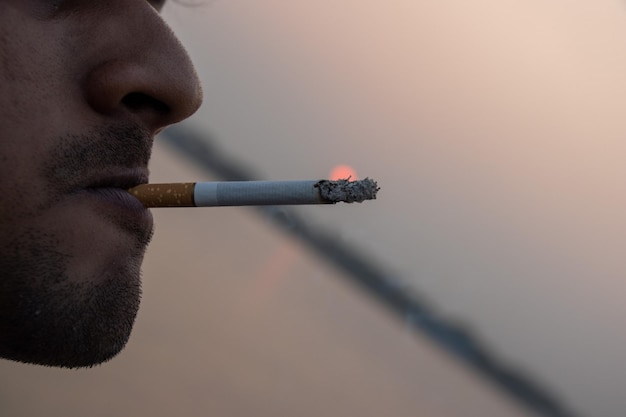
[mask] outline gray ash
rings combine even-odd
[[[332,203],[341,202],[351,203],[356,202],[360,203],[366,200],[376,199],[377,191],[380,189],[376,181],[368,178],[361,180],[351,181],[349,179],[329,180],[321,180],[314,185],[319,188],[320,196],[324,199]]]

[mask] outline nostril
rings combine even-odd
[[[161,115],[164,115],[170,112],[170,107],[161,101],[154,98],[146,94],[137,92],[126,94],[122,100],[122,104],[134,112],[146,111],[146,110],[155,112]]]

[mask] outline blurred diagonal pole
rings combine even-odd
[[[504,393],[532,411],[544,416],[555,417],[575,417],[555,395],[525,374],[502,361],[498,355],[482,343],[466,329],[442,317],[412,289],[403,284],[401,280],[390,273],[389,269],[373,263],[368,256],[334,238],[331,233],[318,226],[312,227],[291,208],[274,206],[259,206],[254,208],[283,230],[297,237],[307,246],[343,272],[345,277],[365,290],[391,312],[407,323],[410,328],[426,336],[438,346],[469,366],[491,382]],[[260,179],[247,167],[220,152],[207,134],[201,135],[181,126],[173,126],[160,136],[162,140],[221,181],[247,181]]]

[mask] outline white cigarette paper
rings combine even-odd
[[[159,184],[145,184],[128,190],[147,207],[206,207],[229,206],[329,204],[340,202],[351,203],[374,199],[379,188],[376,181],[368,178],[362,180],[352,181],[348,179],[336,180],[272,181],[237,181]]]

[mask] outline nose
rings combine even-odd
[[[94,58],[84,82],[84,90],[88,104],[98,113],[120,119],[125,119],[139,124],[154,134],[168,125],[178,122],[192,115],[199,107],[202,101],[202,91],[198,77],[187,53],[167,25],[148,2],[119,0],[117,5],[108,9],[116,11],[100,17],[90,28],[93,34],[90,50],[94,51]]]

